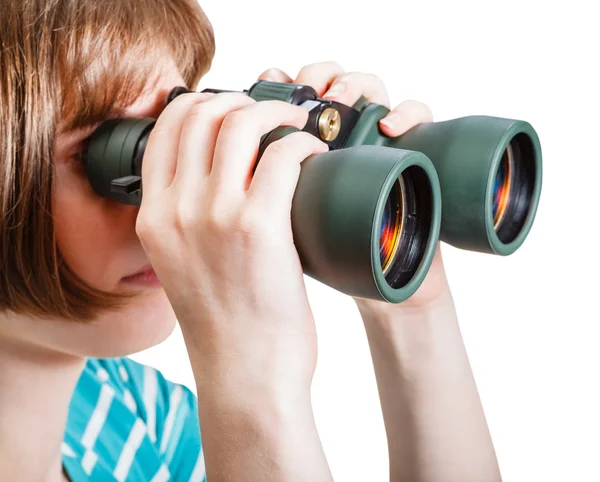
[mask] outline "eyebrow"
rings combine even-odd
[[[134,104],[140,95],[127,105],[123,106],[113,103],[108,102],[100,105],[99,107],[93,106],[89,112],[83,105],[70,116],[70,120],[65,126],[62,132],[71,133],[82,131],[99,126],[104,121],[110,119],[132,117],[126,113],[127,108]],[[153,104],[148,106],[149,116],[156,114],[156,118],[160,115],[166,106],[167,99],[172,89],[164,92],[164,96],[157,96]]]

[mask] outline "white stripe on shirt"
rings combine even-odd
[[[112,402],[115,392],[109,385],[103,384],[100,393],[96,406],[89,420],[81,441],[82,445],[89,450],[93,449],[94,445],[106,419],[108,411]]]
[[[123,396],[125,405],[129,408],[131,412],[136,413],[137,409],[137,406],[134,398],[130,391],[127,389],[124,390],[124,394]]]
[[[158,471],[151,480],[150,482],[166,482],[168,481],[170,477],[170,473],[166,465],[163,464]]]
[[[119,457],[118,461],[113,474],[118,481],[122,482],[126,479],[136,454],[143,440],[145,432],[145,426],[142,420],[138,418],[135,422],[126,442]]]
[[[190,477],[189,482],[203,482],[205,477],[205,464],[203,450],[202,446],[199,455],[194,468]]]
[[[118,367],[119,373],[123,381],[124,382],[128,382],[129,378],[128,372],[127,371],[123,365],[119,365],[119,369]]]
[[[87,476],[91,474],[96,463],[98,458],[95,452],[87,449],[81,463],[84,471]]]
[[[97,370],[96,374],[99,380],[104,383],[105,382],[109,380],[110,376],[109,374],[104,368],[100,367]]]
[[[166,452],[167,446],[173,427],[175,421],[175,417],[181,401],[183,394],[183,390],[180,385],[176,385],[173,390],[170,396],[170,400],[169,404],[170,408],[166,418],[162,437],[160,449],[160,453],[163,454]]]
[[[146,424],[148,431],[149,438],[153,443],[156,442],[156,415],[157,393],[157,379],[155,370],[148,366],[144,366],[144,373],[143,401],[147,411],[147,417]]]
[[[63,441],[61,446],[61,450],[62,454],[63,454],[70,457],[75,457],[76,454],[75,453],[71,447],[65,442]]]

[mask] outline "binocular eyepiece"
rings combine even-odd
[[[353,107],[320,98],[311,86],[261,81],[242,92],[257,100],[280,100],[305,107],[309,112],[309,120],[303,129],[329,145],[331,151],[311,156],[302,162],[300,176],[293,200],[291,216],[294,239],[304,273],[346,294],[396,303],[406,300],[417,290],[430,267],[438,240],[469,250],[504,255],[512,254],[523,243],[533,224],[541,192],[542,162],[540,142],[532,126],[524,121],[485,116],[472,116],[417,126],[397,138],[386,137],[377,124],[390,110],[361,98]],[[84,156],[85,167],[91,184],[98,194],[126,204],[140,204],[143,190],[141,168],[147,141],[155,121],[149,118],[108,120],[92,134]],[[257,162],[268,145],[299,129],[283,125],[262,137]],[[172,90],[167,101],[190,91],[182,87]],[[225,92],[206,88],[203,92]]]

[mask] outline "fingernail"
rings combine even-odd
[[[340,81],[336,83],[325,93],[323,97],[334,97],[338,96],[344,92],[346,92],[345,91],[347,87],[345,83]]]
[[[380,123],[385,125],[387,127],[393,129],[397,129],[401,124],[403,120],[404,116],[396,112],[380,120]]]
[[[276,80],[275,79],[273,69],[268,69],[260,76],[261,80],[272,81]]]

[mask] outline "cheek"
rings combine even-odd
[[[114,290],[121,278],[142,265],[141,247],[135,233],[135,220],[137,213],[137,207],[123,205],[96,195],[93,191],[83,172],[75,170],[71,165],[57,166],[53,197],[53,213],[57,246],[64,257],[66,262],[77,275],[93,287],[105,290]]]
[[[67,263],[76,274],[91,286],[107,291],[118,291],[120,279],[143,266],[148,261],[135,232],[135,223],[138,207],[123,205],[96,195],[85,179],[65,169],[57,174],[53,202],[53,211],[57,244]],[[107,357],[123,356],[138,352],[161,342],[169,336],[175,326],[176,318],[164,290],[152,289],[132,299],[130,303],[116,312],[103,312],[93,323],[81,324],[59,321],[45,337],[46,341],[51,339],[56,349],[83,356]]]

